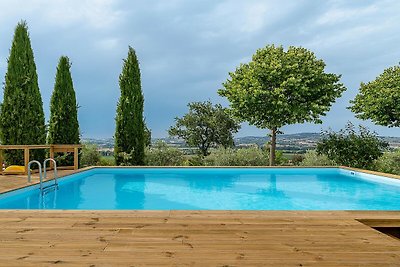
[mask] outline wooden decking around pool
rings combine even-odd
[[[42,211],[24,211],[2,210],[0,214],[0,266],[45,266],[49,265],[74,266],[259,266],[400,266],[400,240],[388,236],[373,229],[356,219],[367,219],[374,225],[399,226],[400,212],[352,212],[340,211],[336,212],[288,211]]]

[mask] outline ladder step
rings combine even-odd
[[[47,186],[46,186],[42,188],[42,191],[52,189],[53,188],[58,189],[58,185],[56,184],[52,184]]]

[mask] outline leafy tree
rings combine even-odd
[[[376,124],[391,127],[400,127],[400,66],[395,66],[387,69],[379,76],[375,80],[368,83],[361,83],[358,95],[355,98],[351,103],[353,104],[350,108],[354,113],[355,111],[357,117],[364,120],[371,119]]]
[[[233,146],[233,134],[239,130],[240,126],[227,112],[225,108],[218,104],[214,105],[209,101],[203,102],[194,102],[188,104],[189,112],[181,118],[175,118],[176,125],[169,128],[169,134],[172,136],[177,136],[184,139],[187,144],[191,146],[195,146],[199,148],[200,152],[203,156],[207,156],[209,153],[208,151],[210,147],[214,147],[220,145],[226,148]]]
[[[143,115],[143,109],[144,99],[141,88],[141,83],[139,63],[135,51],[132,47],[129,47],[128,56],[124,61],[124,65],[119,79],[119,83],[121,94],[117,107],[115,141],[115,147],[114,151],[115,159],[117,165],[144,165],[145,132],[145,129]]]
[[[68,57],[62,56],[59,61],[55,80],[55,84],[50,104],[50,118],[48,132],[48,137],[47,139],[49,144],[80,144],[80,139],[79,126],[77,112],[78,106],[77,108],[76,98],[71,75],[70,70],[71,65]]]
[[[280,128],[286,125],[291,124],[308,122],[321,123],[320,116],[325,114],[338,96],[346,89],[339,81],[341,76],[325,72],[325,62],[317,59],[314,53],[304,48],[290,46],[286,52],[282,46],[269,45],[262,49],[257,50],[250,63],[240,65],[234,73],[229,73],[230,78],[223,84],[224,88],[218,91],[220,95],[225,97],[230,101],[230,105],[235,116],[242,120],[247,121],[251,124],[263,129],[267,128],[271,131],[270,154],[270,165],[275,165],[276,136]]]
[[[16,27],[8,61],[8,65],[5,80],[3,102],[1,106],[0,127],[0,139],[2,144],[19,145],[24,144],[28,145],[35,144],[44,144],[46,140],[45,119],[43,109],[43,105],[39,88],[35,62],[28,32],[28,28],[26,22],[22,20]],[[10,164],[18,164],[23,165],[23,152],[20,150],[11,150],[5,152],[5,159]],[[30,158],[42,161],[45,156],[45,150],[32,150]]]
[[[376,159],[382,156],[384,150],[388,147],[388,143],[380,139],[375,133],[371,132],[366,127],[359,126],[359,132],[356,131],[354,125],[350,123],[348,123],[345,128],[339,131],[340,132],[328,131],[324,132],[321,140],[317,144],[317,153],[326,155],[331,160],[335,162],[336,164],[360,168],[369,168]]]

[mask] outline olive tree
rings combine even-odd
[[[176,118],[176,125],[169,128],[169,135],[179,137],[185,140],[188,145],[197,147],[203,156],[207,156],[210,147],[214,147],[220,145],[226,148],[234,145],[233,134],[239,130],[240,126],[235,119],[232,118],[222,106],[218,104],[213,106],[211,102],[207,101],[205,102],[194,102],[188,104],[189,112],[181,118]]]
[[[400,66],[395,66],[387,69],[379,76],[375,80],[368,83],[361,83],[358,95],[355,98],[351,103],[354,104],[349,108],[357,115],[355,116],[363,120],[370,119],[376,124],[391,127],[400,127]]]
[[[270,165],[275,165],[276,136],[282,126],[291,124],[308,122],[321,123],[320,116],[325,115],[336,98],[340,96],[346,88],[339,81],[341,76],[331,73],[326,73],[324,61],[315,57],[314,53],[304,48],[291,46],[286,50],[281,46],[268,45],[264,48],[257,50],[249,63],[240,65],[234,72],[229,73],[230,77],[223,85],[224,88],[217,92],[228,99],[234,115],[239,119],[263,129],[271,130],[270,155]]]

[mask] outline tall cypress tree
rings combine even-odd
[[[141,82],[139,64],[135,51],[132,47],[129,47],[128,57],[124,61],[124,65],[119,78],[119,83],[121,94],[117,107],[115,139],[115,147],[114,151],[116,164],[119,165],[144,165],[144,152],[145,142],[143,110],[144,99],[141,88]]]
[[[33,52],[31,46],[27,25],[25,21],[21,21],[16,27],[9,58],[7,72],[5,77],[4,94],[3,102],[1,107],[0,126],[0,137],[2,144],[18,145],[19,144],[45,144],[46,138],[45,119],[43,109],[43,105],[39,88],[35,62]],[[8,164],[23,164],[23,152],[20,150],[11,150],[5,152],[5,158]],[[45,156],[45,150],[32,150],[31,155],[31,159],[43,160]]]
[[[55,80],[55,84],[51,99],[50,108],[50,117],[47,141],[50,144],[80,144],[79,126],[77,112],[77,107],[76,98],[71,75],[70,70],[71,65],[68,57],[62,56],[59,60]]]

